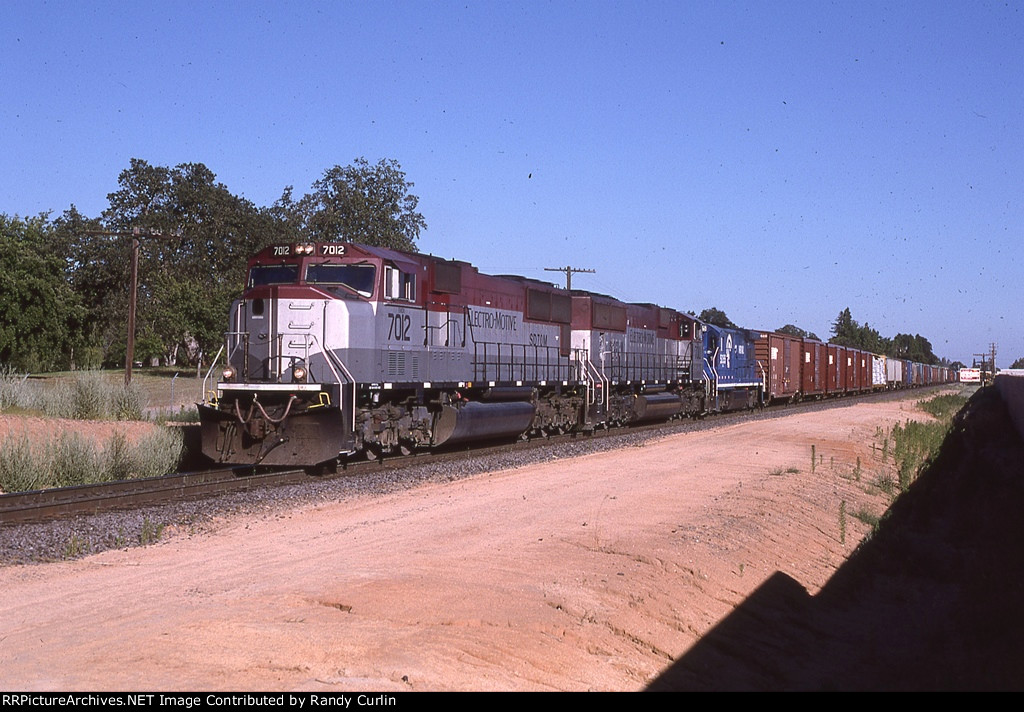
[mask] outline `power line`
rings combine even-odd
[[[573,273],[596,273],[596,270],[592,269],[575,268],[570,266],[568,266],[561,268],[544,268],[545,271],[563,272],[566,276],[566,290],[570,292],[572,288],[571,283],[571,278]]]

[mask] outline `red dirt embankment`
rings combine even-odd
[[[7,689],[640,690],[656,680],[664,688],[754,688],[852,686],[846,678],[794,678],[792,671],[764,672],[765,661],[782,667],[778,631],[759,639],[742,623],[723,639],[717,625],[743,606],[750,595],[782,576],[797,588],[797,605],[818,594],[869,530],[853,513],[883,514],[889,499],[870,483],[884,470],[875,430],[918,414],[911,401],[869,403],[679,435],[638,447],[419,487],[390,495],[282,510],[260,517],[230,517],[201,533],[179,532],[148,548],[112,551],[69,563],[0,568],[0,687]],[[820,629],[827,616],[818,611],[808,639],[851,632]],[[718,675],[705,676],[699,671],[709,659],[723,664]],[[711,631],[715,654],[694,645]],[[799,616],[781,619],[800,632]],[[728,642],[750,640],[739,652]],[[811,473],[811,445],[818,459]]]

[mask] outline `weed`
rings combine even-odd
[[[63,559],[72,559],[77,558],[87,552],[88,548],[88,542],[73,532],[69,538],[65,546],[63,554]]]
[[[123,526],[118,528],[118,532],[114,538],[114,547],[119,549],[128,547],[128,539],[124,528]]]
[[[0,442],[0,489],[9,492],[18,492],[137,477],[153,477],[176,471],[183,449],[182,435],[174,429],[161,427],[132,445],[122,433],[114,433],[103,447],[98,447],[77,433],[64,433],[33,441],[26,435],[11,436]]]
[[[908,420],[902,426],[898,424],[894,426],[891,433],[894,445],[893,450],[894,463],[896,463],[900,488],[905,491],[930,459],[939,449],[948,431],[948,423],[939,421],[926,423]]]
[[[853,517],[871,526],[873,530],[877,529],[878,525],[880,521],[880,517],[876,515],[864,508],[862,508],[852,514]]]
[[[133,459],[127,438],[121,431],[115,431],[109,438],[103,451],[103,456],[106,471],[111,480],[121,480],[130,478],[133,470]]]
[[[884,472],[877,475],[874,484],[879,490],[891,498],[896,494],[896,482],[889,472]]]
[[[918,407],[940,420],[947,421],[967,403],[967,397],[961,394],[947,394],[935,396],[927,401],[918,402]]]
[[[199,416],[198,409],[194,407],[182,407],[176,411],[160,414],[155,420],[159,423],[173,422],[180,423],[194,423],[199,422]]]
[[[12,409],[18,409],[31,410],[35,408],[38,398],[36,384],[30,383],[27,374],[18,374],[7,365],[0,369],[0,412]]]
[[[953,415],[967,402],[963,395],[941,395],[917,404],[921,409],[935,416],[936,420],[924,423],[908,419],[902,424],[897,423],[886,433],[880,428],[876,428],[876,438],[881,438],[882,463],[888,463],[892,457],[895,477],[890,473],[879,475],[875,483],[881,491],[892,497],[898,485],[899,491],[906,491],[919,474],[939,450],[948,432]],[[861,465],[858,459],[858,472]]]
[[[19,492],[40,489],[44,488],[42,474],[36,464],[30,439],[26,434],[8,436],[0,445],[0,490],[7,492]]]
[[[140,544],[144,546],[158,541],[162,534],[165,525],[161,523],[155,523],[147,517],[144,517],[141,531],[139,537]]]
[[[62,432],[44,444],[42,451],[37,453],[38,467],[47,474],[48,486],[68,486],[95,482],[104,479],[101,460],[94,446],[77,433],[71,432]]]
[[[846,504],[845,500],[842,500],[840,505],[839,516],[839,520],[840,538],[841,544],[845,545],[846,541]]]

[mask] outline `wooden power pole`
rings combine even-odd
[[[132,237],[132,249],[130,265],[130,283],[129,306],[125,363],[125,386],[129,385],[131,381],[134,358],[135,330],[138,278],[138,264],[140,248],[140,241],[142,237],[153,238],[181,238],[181,233],[167,233],[155,231],[144,231],[138,227],[128,231],[103,231],[97,230],[85,231],[85,234],[118,237]]]
[[[547,271],[563,272],[566,276],[566,290],[571,292],[571,277],[573,273],[596,273],[596,270],[590,269],[575,268],[570,266],[559,268],[543,268]]]

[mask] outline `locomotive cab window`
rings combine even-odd
[[[298,280],[299,268],[297,264],[283,264],[279,265],[257,265],[252,267],[249,274],[248,286],[252,288],[257,286],[279,284],[295,284]]]
[[[385,266],[384,270],[385,282],[385,298],[389,299],[411,301],[415,301],[416,297],[416,275],[404,272],[392,266]]]
[[[376,269],[372,264],[334,264],[322,263],[308,265],[306,273],[306,283],[329,286],[334,285],[341,285],[365,297],[370,297],[373,291]]]

